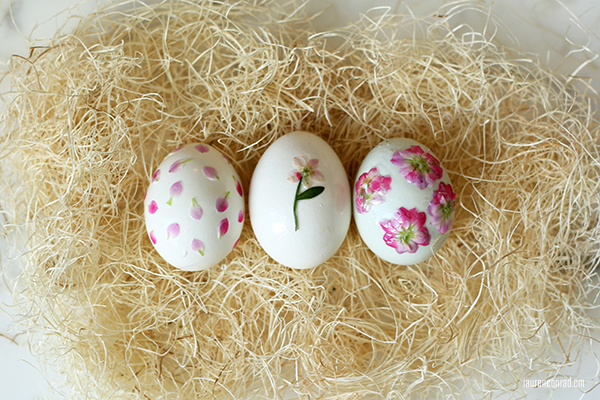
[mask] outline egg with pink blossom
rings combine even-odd
[[[366,245],[379,257],[394,264],[409,265],[425,261],[439,250],[448,237],[454,221],[456,202],[456,195],[451,183],[449,175],[438,158],[425,146],[412,139],[402,138],[393,138],[384,141],[370,151],[359,168],[353,187],[353,214],[359,232]]]
[[[252,175],[249,197],[249,209],[251,224],[257,240],[268,255],[277,262],[287,267],[298,269],[313,268],[325,262],[335,254],[342,244],[348,231],[351,219],[351,192],[346,172],[342,163],[335,152],[324,139],[314,134],[303,131],[296,131],[284,135],[271,144],[260,159]]]
[[[144,216],[149,239],[160,256],[169,264],[179,269],[190,271],[204,270],[221,262],[234,248],[241,234],[245,217],[244,193],[239,176],[230,162],[221,152],[207,144],[197,143],[183,146],[170,153],[155,170],[150,180],[144,203]]]

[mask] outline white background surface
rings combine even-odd
[[[518,41],[514,42],[509,35],[497,34],[495,41],[539,56],[540,61],[554,71],[592,79],[592,87],[600,91],[600,61],[594,54],[600,54],[600,3],[596,0],[498,0],[494,2],[486,0],[475,2],[480,7],[492,7],[493,12],[507,27]],[[54,36],[55,32],[67,22],[66,31],[77,22],[69,16],[85,15],[94,11],[101,0],[92,0],[81,3],[76,0],[0,0],[0,71],[6,70],[6,63],[12,54],[27,56],[31,38],[46,38]],[[11,306],[11,295],[5,284],[0,281],[0,400],[29,400],[46,397],[53,391],[48,388],[48,384],[55,386],[61,379],[51,373],[48,381],[42,376],[41,368],[31,354],[24,335],[20,335],[18,326],[12,325],[10,315],[16,312]],[[416,15],[426,15],[436,12],[440,6],[451,2],[442,0],[416,1],[379,0],[375,1],[360,0],[318,1],[314,0],[307,5],[310,11],[325,10],[324,14],[315,20],[316,26],[322,29],[344,25],[348,21],[356,21],[361,13],[375,6],[390,6],[392,11],[405,12],[408,6]],[[593,379],[597,370],[591,351],[600,352],[600,346],[596,342],[592,349],[584,349],[588,353],[576,375],[582,378]],[[456,23],[465,23],[478,30],[486,24],[487,16],[481,12],[465,13]],[[575,388],[558,389],[552,397],[564,400],[582,398],[581,391]],[[543,389],[532,389],[526,398],[537,399],[549,398],[548,392]],[[587,400],[600,398],[600,387],[582,397]],[[0,237],[0,251],[5,266],[6,239]],[[18,271],[8,270],[3,265],[4,278],[12,279]],[[589,314],[596,318],[600,318],[599,310],[591,310]],[[6,90],[6,81],[0,87]],[[0,215],[0,224],[5,222]]]

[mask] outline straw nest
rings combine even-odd
[[[270,398],[297,394],[308,397],[343,398],[368,395],[410,398],[521,389],[524,378],[551,376],[579,358],[579,350],[595,325],[586,315],[594,270],[598,263],[600,174],[594,101],[531,61],[516,61],[480,34],[464,35],[449,28],[460,7],[418,22],[411,17],[383,15],[334,32],[313,34],[307,19],[293,7],[250,3],[173,1],[151,6],[139,2],[114,6],[83,20],[73,32],[31,49],[30,57],[13,57],[9,65],[13,97],[5,112],[1,150],[5,168],[12,168],[18,178],[5,186],[4,209],[12,212],[8,227],[26,227],[26,256],[22,284],[23,322],[42,334],[32,346],[41,358],[60,366],[78,399],[115,399]],[[351,180],[367,152],[385,138],[402,136],[416,139],[432,149],[450,172],[458,202],[454,229],[438,256],[416,266],[400,267],[379,260],[363,244],[354,225],[334,258],[312,270],[292,270],[275,263],[259,246],[247,222],[238,246],[222,264],[201,273],[183,272],[170,267],[154,251],[144,227],[143,198],[152,171],[169,151],[186,142],[209,142],[232,159],[247,191],[253,168],[268,145],[284,133],[299,129],[313,132],[325,139],[339,155]],[[398,26],[419,32],[421,39],[400,39]]]

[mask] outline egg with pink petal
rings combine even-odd
[[[241,234],[244,222],[245,210],[244,194],[240,178],[232,165],[224,155],[212,146],[200,143],[182,146],[168,155],[152,174],[144,202],[144,216],[149,239],[160,256],[169,264],[179,269],[190,271],[197,271],[209,268],[221,262],[234,248]]]
[[[405,265],[415,264],[426,260],[439,250],[448,237],[454,221],[456,202],[456,194],[450,180],[449,175],[438,158],[425,146],[411,139],[403,138],[392,138],[381,143],[370,151],[359,168],[353,187],[353,215],[360,235],[367,246],[379,257],[394,264]]]

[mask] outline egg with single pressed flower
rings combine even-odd
[[[292,132],[281,137],[272,144],[261,157],[253,173],[249,195],[249,209],[251,224],[256,238],[267,254],[282,265],[299,269],[311,268],[323,263],[336,253],[346,236],[351,218],[351,210],[350,187],[344,167],[334,150],[321,138],[309,132]]]
[[[151,242],[162,258],[174,267],[184,270],[194,271],[206,269],[222,261],[236,245],[243,227],[245,210],[243,190],[239,176],[230,162],[224,155],[212,146],[200,143],[187,145],[177,149],[167,156],[153,173],[144,202],[146,228]]]
[[[413,140],[405,138],[392,138],[381,143],[370,151],[359,168],[353,188],[353,214],[359,232],[366,245],[379,257],[394,264],[407,265],[419,263],[430,257],[441,248],[448,237],[454,221],[456,202],[456,195],[447,172],[437,157],[425,146]]]

